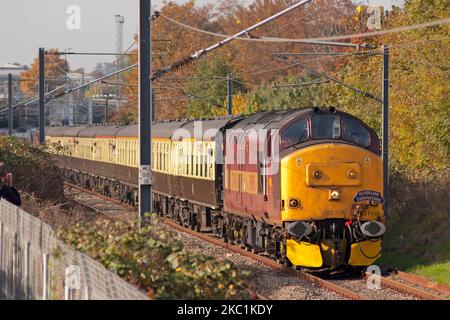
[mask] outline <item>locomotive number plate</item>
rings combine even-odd
[[[139,168],[139,184],[142,185],[151,185],[152,183],[152,176],[151,169],[150,165],[141,165]]]

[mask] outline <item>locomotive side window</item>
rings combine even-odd
[[[368,147],[370,144],[370,135],[369,131],[356,120],[351,118],[343,117],[342,124],[343,122],[343,139],[355,143],[364,147]]]
[[[312,116],[312,137],[315,139],[336,139],[340,138],[341,134],[340,123],[340,117],[337,115],[322,114],[320,115],[316,115]]]
[[[282,148],[286,148],[293,145],[304,141],[308,139],[308,123],[306,119],[301,119],[290,126],[284,130],[282,134],[281,139]]]

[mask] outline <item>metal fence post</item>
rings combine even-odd
[[[87,285],[85,286],[84,295],[84,300],[89,300],[90,298],[89,293],[89,289]]]
[[[15,232],[13,238],[12,247],[13,245],[12,266],[13,270],[12,285],[12,296],[14,300],[18,300],[18,291],[19,293],[18,286],[19,271],[18,268],[18,234],[19,233]]]
[[[84,254],[73,250],[55,239],[51,227],[3,200],[0,200],[0,300],[7,299],[38,299],[49,300],[54,298],[63,299],[59,294],[65,289],[62,285],[61,277],[65,275],[64,270],[69,270],[69,281],[64,281],[68,285],[65,298],[72,299],[128,299],[132,298],[143,299],[147,298],[144,293],[102,266],[100,262],[96,261]],[[63,254],[58,258],[51,259],[49,251],[55,246],[62,249]]]
[[[49,294],[49,272],[48,268],[49,260],[49,254],[43,254],[42,258],[43,264],[43,300],[48,300]]]
[[[23,291],[25,295],[24,298],[29,300],[30,296],[30,242],[26,240],[25,244],[24,257],[24,276],[25,280],[24,283],[25,287]]]

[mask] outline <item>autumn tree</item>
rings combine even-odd
[[[288,51],[322,51],[331,49],[312,45],[252,42],[237,40],[230,44],[210,53],[206,57],[168,75],[154,83],[156,97],[155,102],[157,119],[183,118],[190,115],[188,105],[192,106],[186,94],[188,83],[179,78],[192,76],[196,71],[196,65],[204,59],[219,59],[232,68],[235,73],[240,76],[240,80],[250,83],[252,88],[267,84],[282,77],[304,75],[304,71],[298,68],[279,68],[283,65],[271,56],[273,52]],[[220,1],[213,5],[201,5],[193,1],[180,4],[165,2],[160,10],[163,15],[197,28],[212,32],[224,34],[232,34],[254,24],[262,19],[282,10],[297,1],[291,0],[257,0],[248,6],[237,1]],[[349,0],[318,0],[312,5],[306,5],[254,31],[251,36],[265,36],[295,38],[303,38],[332,35],[346,33],[354,29],[352,20],[356,12],[356,6]],[[222,38],[191,30],[173,23],[162,16],[152,22],[152,28],[153,70],[168,65],[193,52],[216,42]],[[127,97],[131,104],[131,114],[137,114],[137,87],[130,86],[125,89]],[[333,70],[337,65],[335,61],[326,60],[312,65],[322,70]],[[131,70],[124,75],[125,82],[137,85],[137,70]],[[137,56],[131,56],[129,63],[137,62]],[[169,99],[185,95],[186,99]],[[335,51],[347,50],[339,48]]]
[[[388,43],[391,47],[391,65],[390,69],[391,89],[390,113],[391,117],[391,145],[393,169],[402,169],[414,176],[449,170],[450,142],[450,117],[448,63],[450,59],[450,50],[448,38],[450,29],[448,25],[398,34],[387,35],[371,40],[379,45]],[[354,56],[349,58],[336,76],[342,80],[374,95],[381,96],[381,54],[373,55]],[[384,28],[415,24],[444,18],[450,16],[450,2],[443,0],[407,0],[403,9],[398,8],[387,16],[384,22]],[[330,100],[340,108],[358,116],[381,133],[381,106],[379,102],[372,100],[339,85],[332,85],[326,94]]]
[[[63,58],[59,56],[51,53],[58,52],[58,49],[51,49],[45,56],[45,78],[50,80],[46,80],[46,90],[50,91],[62,85],[66,82],[63,78],[70,69],[68,62]],[[40,58],[36,57],[31,65],[29,69],[21,73],[21,78],[25,80],[31,80],[29,81],[21,81],[20,84],[21,91],[26,95],[31,96],[37,95],[38,89],[39,67],[39,59]]]
[[[263,26],[252,32],[251,36],[256,37],[262,36],[277,37],[297,39],[345,34],[352,25],[352,19],[356,11],[356,6],[349,0],[318,0],[297,9]],[[283,65],[273,57],[272,53],[281,52],[341,51],[345,49],[289,43],[251,42],[238,40],[216,52],[230,62],[234,69],[244,74],[248,74],[246,80],[255,84],[266,84],[288,75],[297,76],[305,73],[299,68],[276,69]],[[297,2],[293,0],[255,0],[249,5],[242,4],[235,6],[230,6],[227,0],[223,0],[219,6],[221,14],[217,19],[221,29],[220,33],[232,34],[252,25],[259,21],[280,11]],[[315,64],[312,60],[311,64],[322,70],[329,70],[334,68],[334,62],[330,61],[322,62]],[[274,70],[269,72],[265,70]]]
[[[219,109],[227,110],[226,104],[228,92],[228,86],[227,75],[233,73],[233,69],[218,58],[209,59],[207,58],[198,63],[193,77],[187,84],[187,88],[185,93],[189,99],[187,106],[189,117],[202,118],[209,117],[215,113],[214,110],[218,108]],[[233,91],[236,93],[244,91],[245,87],[239,82],[233,82]]]
[[[207,42],[204,38],[208,37],[180,27],[162,18],[158,18],[152,22],[152,67],[154,71],[162,67],[170,64],[200,48]],[[186,117],[188,113],[186,105],[186,100],[176,99],[169,99],[173,97],[183,96],[187,81],[172,79],[171,76],[182,77],[192,75],[195,71],[195,66],[194,64],[179,71],[153,83],[155,96],[155,114],[157,119],[166,119]],[[196,6],[194,1],[189,1],[183,4],[177,4],[172,2],[164,3],[160,11],[165,15],[181,21],[187,21],[192,25],[201,28],[209,28],[212,9],[210,5],[201,6]],[[127,118],[137,119],[138,87],[137,89],[138,73],[138,68],[124,72],[123,80],[129,85],[123,89],[129,102],[127,109],[123,111]],[[129,57],[129,64],[137,63],[137,56],[133,55]],[[120,110],[118,116],[120,119],[122,110]],[[136,53],[136,50],[132,50],[131,53]],[[163,82],[169,82],[164,85]]]

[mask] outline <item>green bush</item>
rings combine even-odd
[[[175,234],[163,228],[158,220],[154,220],[149,226],[138,228],[137,223],[120,222],[113,222],[109,220],[99,220],[94,223],[77,222],[73,227],[61,229],[58,233],[60,238],[75,249],[86,253],[100,261],[109,269],[114,271],[128,281],[141,288],[145,289],[149,296],[159,299],[244,299],[249,297],[244,285],[246,274],[239,272],[233,264],[227,261],[221,261],[185,250],[180,242],[175,239]]]
[[[61,200],[63,197],[63,185],[62,174],[49,154],[45,151],[45,147],[36,147],[31,145],[16,138],[0,136],[0,160],[6,163],[9,170],[13,173],[14,185],[23,192],[31,193],[43,200]]]

